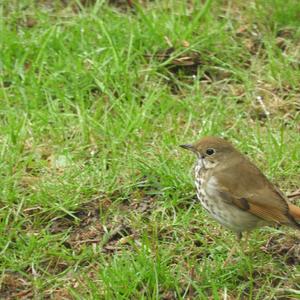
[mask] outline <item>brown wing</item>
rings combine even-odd
[[[222,169],[216,174],[217,180],[220,186],[220,192],[223,196],[223,198],[242,209],[246,210],[260,218],[269,222],[289,225],[294,226],[298,226],[292,215],[289,212],[289,205],[286,200],[281,191],[274,186],[261,172],[260,170],[247,159],[241,156],[231,165],[227,169]],[[231,167],[239,172],[232,172]]]

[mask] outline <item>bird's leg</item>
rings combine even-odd
[[[237,241],[240,242],[241,241],[243,236],[242,233],[243,232],[238,232],[237,235]]]
[[[239,247],[241,239],[242,239],[242,234],[243,233],[239,232],[237,234],[237,240],[238,244],[235,244],[231,249],[228,254],[223,266],[225,267],[231,260],[233,255],[234,255]]]

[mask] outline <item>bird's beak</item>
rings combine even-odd
[[[181,147],[187,150],[193,151],[194,150],[194,146],[191,144],[181,144],[183,145],[178,145]]]

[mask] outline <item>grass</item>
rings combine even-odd
[[[112,1],[23,1],[4,1],[0,6],[0,100],[1,125],[0,140],[1,167],[0,252],[0,298],[5,299],[197,299],[300,299],[298,239],[295,231],[284,228],[263,228],[252,233],[246,253],[237,255],[234,263],[222,267],[227,254],[236,238],[210,219],[196,202],[191,170],[193,158],[179,148],[179,144],[194,141],[204,135],[226,136],[242,151],[248,154],[273,182],[289,193],[299,188],[300,160],[299,107],[300,6],[298,0],[204,1],[144,1],[131,7]],[[189,60],[189,66],[183,66],[182,59]],[[262,97],[263,105],[256,99]]]

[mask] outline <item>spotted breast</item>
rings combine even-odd
[[[220,195],[218,189],[218,183],[215,178],[211,174],[210,169],[215,166],[209,165],[205,165],[205,163],[200,157],[196,164],[194,169],[195,175],[195,183],[197,191],[197,197],[205,209],[213,218],[224,226],[238,233],[252,229],[257,226],[260,220],[255,216],[248,213],[235,206],[230,203],[224,201]]]

